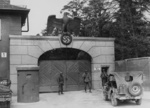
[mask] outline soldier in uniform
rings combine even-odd
[[[88,71],[86,69],[82,76],[83,78],[85,91],[86,93],[87,87],[88,85],[89,91],[90,93],[91,91],[91,77]]]
[[[102,87],[104,87],[104,86],[108,81],[108,77],[107,73],[105,69],[102,69],[102,72],[100,76],[102,81]]]
[[[63,94],[63,90],[64,80],[63,73],[61,72],[58,78],[58,94]]]

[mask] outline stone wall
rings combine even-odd
[[[12,81],[12,89],[15,96],[17,93],[17,74],[16,67],[19,66],[37,66],[38,59],[44,52],[57,48],[63,48],[65,47],[79,49],[84,51],[91,55],[92,59],[92,70],[91,68],[92,74],[92,81],[93,89],[100,89],[101,87],[101,83],[100,76],[101,70],[100,70],[102,66],[110,66],[109,71],[113,71],[114,69],[114,38],[104,38],[84,37],[73,37],[73,41],[70,45],[66,46],[61,43],[60,38],[61,37],[45,36],[44,37],[38,36],[15,36],[11,35],[10,38],[10,78]]]
[[[1,30],[0,39],[0,76],[4,78],[9,78],[10,71],[9,64],[10,64],[9,61],[10,58],[9,53],[9,45],[10,47],[9,43],[10,45],[9,40],[9,34],[14,35],[21,35],[21,17],[18,15],[9,15],[9,13],[7,14],[8,13],[4,14],[0,13]],[[6,55],[5,57],[1,55],[5,53]]]

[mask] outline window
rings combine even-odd
[[[125,77],[125,79],[128,83],[129,82],[133,81],[133,76],[131,76],[128,72]]]

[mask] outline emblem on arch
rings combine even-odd
[[[72,38],[71,34],[69,33],[63,33],[60,38],[61,43],[65,45],[70,45],[71,44],[73,39]]]

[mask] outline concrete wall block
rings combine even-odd
[[[106,42],[106,47],[114,47],[114,42],[113,41],[110,41]]]
[[[114,47],[101,47],[101,54],[114,54]]]
[[[106,59],[105,55],[103,55],[93,58],[93,63],[106,63]]]
[[[12,84],[17,84],[17,74],[12,74],[14,75],[10,74],[10,79]]]
[[[40,48],[41,47],[35,46],[28,46],[28,54],[34,57],[39,58],[40,55],[44,53]]]
[[[109,63],[114,63],[114,59],[115,61],[114,56],[115,55],[107,55],[105,56],[106,58],[106,62]]]
[[[53,48],[60,48],[60,42],[58,41],[48,41],[52,47]]]
[[[86,51],[87,51],[91,48],[95,46],[95,42],[85,41],[81,47],[80,49]]]
[[[27,54],[27,46],[10,46],[10,54]]]
[[[17,96],[17,84],[11,84],[11,90],[13,91],[12,95],[15,96]]]
[[[73,46],[73,41],[72,43],[66,46],[66,48],[72,48]],[[62,46],[61,45],[61,47],[62,47]]]
[[[22,65],[37,65],[38,63],[38,58],[33,57],[28,55],[22,55]]]
[[[10,64],[21,64],[21,55],[10,55]]]
[[[10,65],[10,74],[17,74],[17,72],[16,67],[21,65]]]
[[[10,45],[21,45],[21,40],[19,39],[11,39],[10,41]]]
[[[87,52],[93,57],[100,56],[101,55],[100,50],[101,50],[100,47],[93,47]]]
[[[41,40],[32,40],[34,46],[35,45],[39,45]]]
[[[95,80],[100,80],[100,73],[102,72],[98,71],[100,72],[93,72],[92,75],[92,79]]]
[[[60,42],[60,47],[63,48],[67,48],[67,46],[61,43]],[[69,45],[69,49],[71,47],[73,47]]]
[[[83,42],[84,41],[75,41],[74,40],[73,45],[72,47],[76,49],[78,49],[82,46]]]
[[[106,42],[104,41],[96,41],[95,44],[95,46],[100,46],[98,47],[106,46]]]
[[[91,68],[92,66],[92,72],[100,72],[101,70],[101,64],[97,64],[99,63],[95,64],[93,62]]]
[[[93,89],[102,89],[102,87],[101,80],[94,80],[93,79],[92,84]]]
[[[21,41],[22,45],[34,45],[34,44],[33,40],[28,40],[22,39],[22,43]]]
[[[44,51],[47,51],[52,49],[52,45],[51,47],[49,43],[47,40],[43,40],[39,41],[39,42],[38,46]]]

